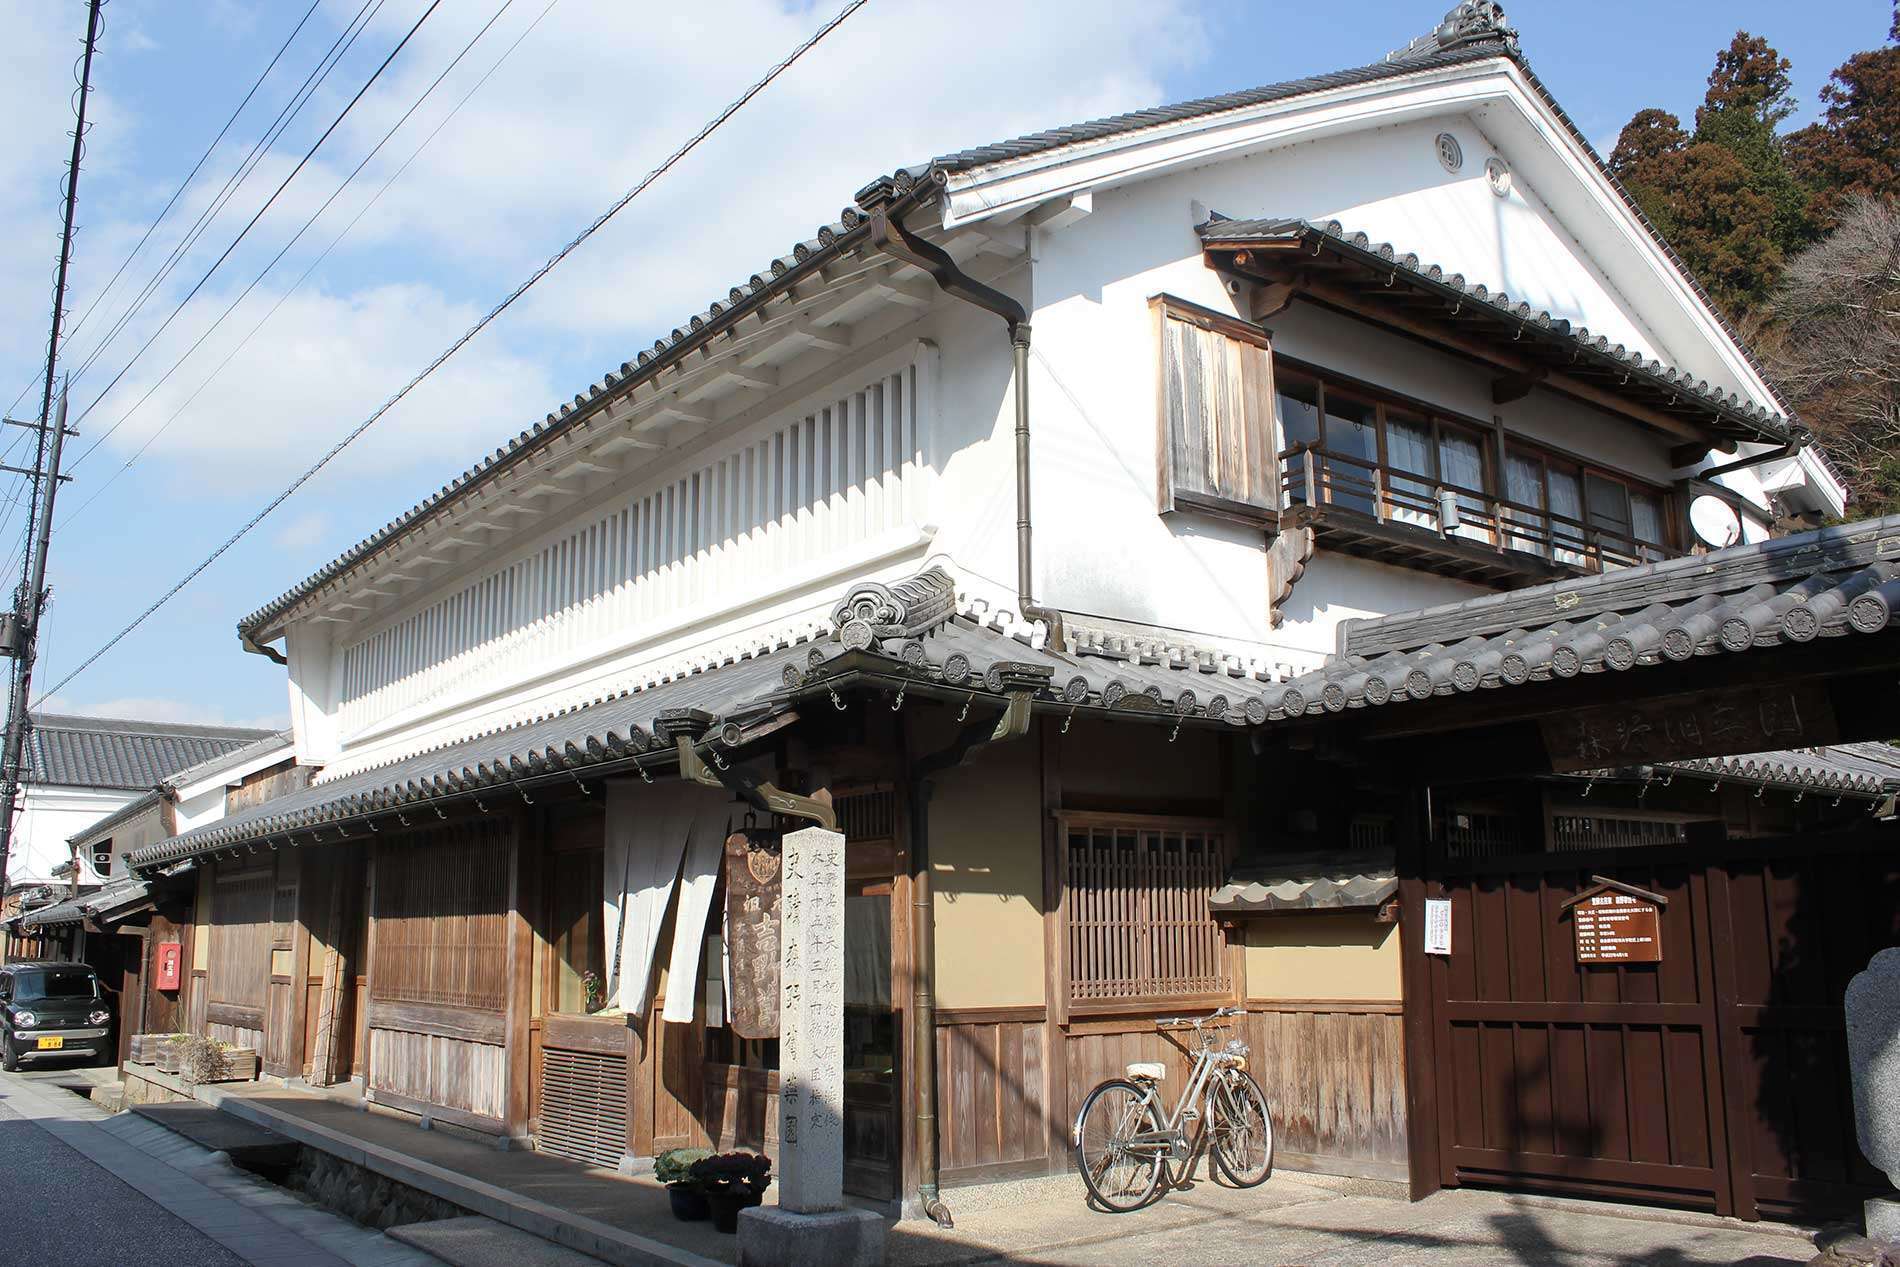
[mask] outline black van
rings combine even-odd
[[[0,965],[0,1068],[13,1073],[25,1063],[41,1063],[58,1058],[108,1059],[115,1053],[111,1042],[112,1014],[94,968],[81,962],[27,961]]]

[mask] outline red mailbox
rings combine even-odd
[[[180,989],[182,950],[180,942],[173,941],[159,943],[156,948],[156,988],[164,992]]]

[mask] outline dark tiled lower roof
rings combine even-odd
[[[1900,789],[1900,751],[1884,743],[1851,743],[1818,748],[1783,750],[1734,756],[1713,757],[1665,763],[1662,769],[1718,781],[1732,781],[1793,790],[1876,798]]]
[[[1635,380],[1667,399],[1685,397],[1698,403],[1718,420],[1744,432],[1744,438],[1783,444],[1793,436],[1793,421],[1611,339],[1510,296],[1387,243],[1375,242],[1364,232],[1350,232],[1336,220],[1318,225],[1297,218],[1245,219],[1213,219],[1197,228],[1204,243],[1217,248],[1297,244],[1317,252],[1324,250],[1386,276],[1402,277],[1416,288],[1436,293],[1459,308],[1463,321],[1482,314],[1479,305],[1488,305],[1502,331],[1561,351],[1572,365],[1581,363],[1611,372],[1623,385]]]
[[[148,790],[172,773],[251,744],[275,732],[249,728],[202,726],[48,714],[33,714],[27,741],[28,783],[130,790]]]
[[[96,890],[26,913],[18,922],[25,927],[34,927],[78,924],[89,918],[109,917],[130,913],[130,908],[139,907],[150,896],[151,885],[142,880],[128,878],[114,881]]]
[[[1215,913],[1228,915],[1290,911],[1345,911],[1375,909],[1397,893],[1398,883],[1393,856],[1388,852],[1370,850],[1260,858],[1236,867],[1226,883],[1214,893],[1209,905]]]

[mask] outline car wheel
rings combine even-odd
[[[11,1043],[0,1039],[0,1070],[10,1073],[18,1072],[20,1067],[20,1061]]]

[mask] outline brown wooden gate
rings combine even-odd
[[[1900,832],[1872,828],[1842,834],[1459,860],[1434,847],[1423,895],[1452,902],[1452,952],[1424,962],[1440,1182],[1655,1201],[1753,1218],[1833,1215],[1854,1209],[1879,1178],[1856,1148],[1844,1041],[1843,990],[1875,950],[1900,942]],[[1661,963],[1579,966],[1567,902],[1600,874],[1667,897],[1661,916]]]

